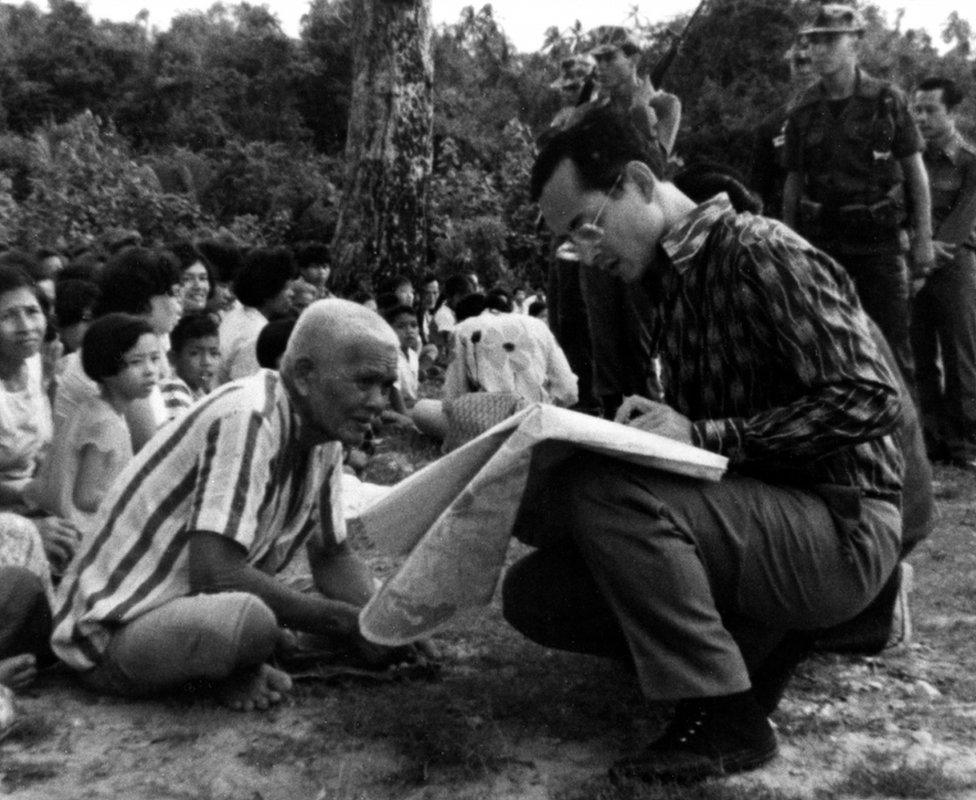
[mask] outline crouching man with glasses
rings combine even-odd
[[[629,397],[617,420],[725,455],[731,466],[724,480],[709,484],[590,454],[553,469],[523,506],[514,533],[536,549],[508,571],[503,590],[505,617],[524,634],[547,646],[624,659],[633,664],[643,694],[650,701],[677,701],[675,715],[663,734],[644,751],[617,763],[611,775],[656,780],[693,780],[757,767],[775,757],[778,744],[768,719],[796,662],[787,657],[794,632],[826,628],[855,616],[876,596],[897,565],[901,536],[902,454],[893,437],[902,407],[895,375],[878,348],[850,280],[838,264],[777,221],[735,212],[724,194],[699,205],[650,170],[646,149],[627,122],[608,109],[597,109],[547,142],[533,168],[532,191],[553,234],[572,238],[584,268],[599,268],[639,288],[648,299],[643,309],[663,371],[665,403]]]

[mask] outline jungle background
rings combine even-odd
[[[266,6],[226,3],[175,17],[167,29],[150,28],[144,11],[127,23],[96,21],[73,0],[51,0],[47,13],[32,4],[0,4],[0,245],[56,248],[70,254],[116,229],[137,229],[149,243],[189,236],[229,235],[246,244],[277,244],[309,239],[335,243],[343,211],[369,216],[377,207],[353,203],[346,194],[365,151],[351,146],[356,86],[365,87],[361,94],[396,93],[401,70],[380,86],[362,54],[364,25],[390,0],[311,0],[298,39],[289,38]],[[419,129],[422,180],[414,188],[419,209],[394,235],[414,234],[405,251],[361,253],[346,266],[353,271],[374,273],[477,270],[484,280],[533,283],[544,278],[548,242],[535,228],[537,214],[526,193],[535,139],[558,109],[558,93],[549,88],[562,57],[587,47],[586,30],[551,28],[540,52],[517,52],[487,6],[466,8],[454,24],[432,28],[427,14],[405,35],[422,39],[421,51],[433,61],[420,80],[429,84],[430,130]],[[746,173],[755,126],[790,95],[785,55],[800,22],[813,14],[812,0],[711,0],[685,39],[664,86],[681,97],[685,111],[676,153],[679,163],[712,158]],[[958,12],[941,24],[941,42],[884,17],[875,6],[861,4],[869,22],[863,61],[869,70],[908,89],[927,73],[948,74],[974,95],[974,29]],[[648,25],[635,6],[630,19],[606,22],[631,25],[647,44],[646,67],[654,63],[688,19],[680,17]],[[359,189],[395,195],[387,203],[405,202],[409,193],[376,181]],[[971,97],[962,111],[976,129],[976,105]],[[385,147],[411,147],[407,135]]]

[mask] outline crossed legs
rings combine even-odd
[[[272,611],[256,596],[241,591],[177,598],[128,623],[114,634],[99,666],[82,675],[82,680],[93,689],[128,696],[147,696],[200,681],[216,683],[218,699],[231,707],[243,710],[266,707],[280,700],[291,687],[290,677],[266,663],[280,640],[282,634]]]

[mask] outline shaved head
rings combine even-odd
[[[375,312],[357,303],[335,298],[317,300],[309,305],[300,316],[290,336],[281,364],[281,371],[286,374],[291,372],[299,358],[323,359],[327,361],[356,349],[369,342],[390,342],[394,347],[398,346],[398,340],[392,328]]]
[[[339,299],[323,299],[310,304],[300,316],[291,335],[281,362],[281,374],[305,423],[305,437],[314,442],[337,440],[349,445],[358,445],[388,403],[389,393],[397,377],[399,339],[391,327],[376,313],[359,304]]]

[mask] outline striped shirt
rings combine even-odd
[[[116,628],[171,600],[190,594],[188,547],[191,531],[206,531],[230,538],[246,550],[248,563],[272,575],[281,570],[312,534],[337,543],[345,538],[341,496],[341,444],[332,441],[309,449],[300,445],[301,421],[277,372],[262,370],[254,376],[225,385],[196,404],[182,419],[175,421],[146,445],[113,484],[57,592],[52,646],[59,658],[80,671],[96,666]],[[319,512],[320,488],[328,481],[330,508]]]
[[[902,454],[889,434],[895,429],[901,408],[895,376],[876,348],[851,280],[839,265],[779,222],[750,214],[736,214],[723,194],[689,212],[661,241],[663,267],[647,272],[645,288],[653,300],[649,322],[663,366],[666,402],[693,421],[694,443],[729,457],[734,469],[780,484],[839,487],[866,496],[899,502],[903,469]]]

